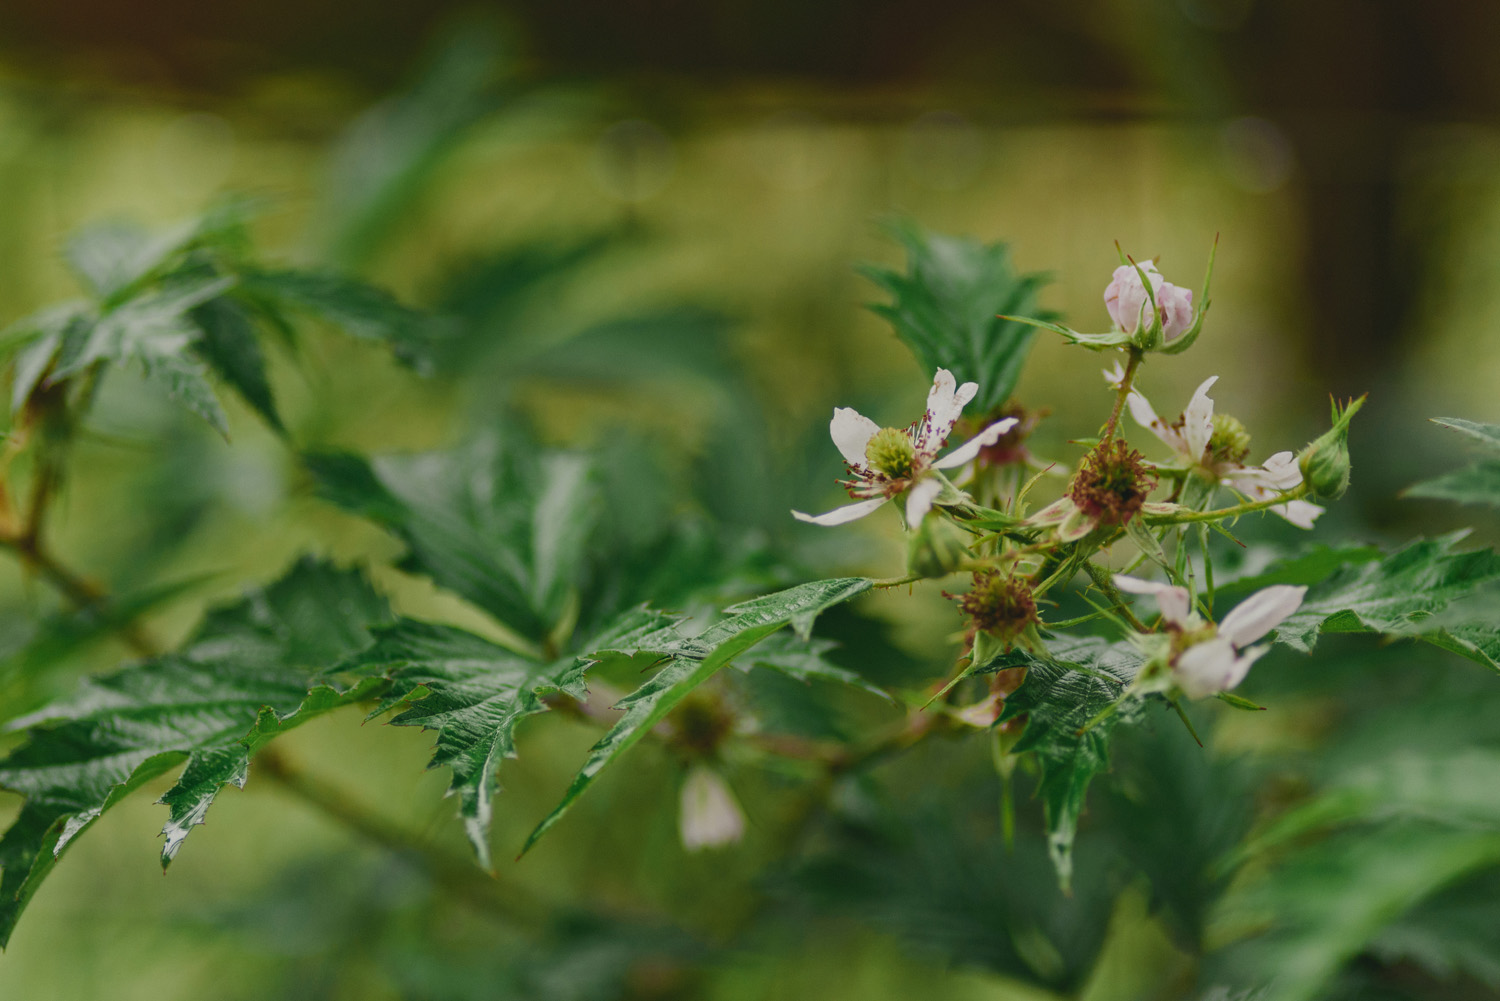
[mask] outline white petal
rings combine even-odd
[[[1211,376],[1198,387],[1184,413],[1183,435],[1188,451],[1195,463],[1201,460],[1211,437],[1214,403],[1207,393],[1217,380],[1218,376]]]
[[[974,459],[982,448],[993,445],[1020,421],[1016,418],[1006,418],[991,425],[964,444],[932,464],[932,468],[945,469],[960,466]]]
[[[739,841],[743,836],[745,825],[744,815],[727,784],[717,773],[701,764],[691,770],[683,783],[680,802],[679,831],[684,848],[693,851],[730,844]]]
[[[1138,390],[1132,389],[1127,398],[1127,405],[1134,420],[1144,428],[1150,431],[1176,453],[1185,454],[1186,445],[1181,435],[1158,416],[1149,402]]]
[[[1063,542],[1072,542],[1084,538],[1098,526],[1097,519],[1088,517],[1081,509],[1074,506],[1073,510],[1057,529],[1057,538]]]
[[[1314,520],[1324,512],[1324,508],[1310,502],[1299,500],[1294,500],[1285,504],[1275,506],[1269,509],[1295,526],[1307,530],[1313,529]]]
[[[1229,639],[1236,647],[1245,647],[1259,639],[1299,609],[1307,588],[1299,586],[1275,585],[1261,590],[1247,598],[1225,616],[1218,629],[1219,636]]]
[[[1274,454],[1268,458],[1261,467],[1274,487],[1281,490],[1289,490],[1302,483],[1302,475],[1294,454],[1288,450]]]
[[[1069,498],[1065,496],[1056,501],[1030,516],[1026,520],[1026,524],[1037,526],[1052,525],[1060,525],[1069,518],[1077,509],[1076,504]]]
[[[1189,698],[1197,699],[1213,695],[1230,687],[1244,676],[1250,664],[1239,665],[1240,659],[1230,641],[1221,636],[1189,647],[1179,655],[1174,665],[1174,675],[1178,685]]]
[[[1164,621],[1178,625],[1186,625],[1191,611],[1191,602],[1189,593],[1185,588],[1160,582],[1149,581],[1122,574],[1116,574],[1113,579],[1115,586],[1121,590],[1131,593],[1155,596]]]
[[[915,529],[930,510],[935,499],[942,491],[943,485],[941,481],[935,478],[928,478],[920,481],[909,489],[906,506],[906,517],[908,529]]]
[[[961,414],[964,407],[977,393],[978,387],[976,383],[966,383],[961,387],[956,386],[956,379],[949,370],[939,368],[936,373],[928,396],[926,415],[916,444],[918,451],[931,457],[951,432]]]
[[[867,462],[866,449],[870,440],[880,429],[879,425],[851,408],[835,408],[829,431],[833,441],[849,465],[863,468]]]
[[[791,512],[796,520],[826,526],[834,526],[844,524],[866,516],[888,501],[884,496],[863,500],[838,508],[821,515],[813,516],[795,510]]]
[[[1125,374],[1124,368],[1120,361],[1116,360],[1111,369],[1103,370],[1103,375],[1108,387],[1118,390],[1123,382]]]

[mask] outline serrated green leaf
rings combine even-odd
[[[278,582],[210,615],[181,651],[150,659],[84,685],[76,699],[47,707],[10,725],[27,729],[27,740],[0,764],[0,785],[27,797],[21,815],[0,840],[0,942],[6,941],[27,903],[69,842],[129,791],[187,761],[185,775],[164,798],[171,808],[163,857],[165,866],[225,781],[243,781],[242,761],[271,733],[370,692],[370,685],[341,693],[329,688],[315,691],[318,672],[370,641],[369,626],[390,618],[384,602],[357,573],[304,559]]]
[[[476,604],[522,636],[543,643],[565,614],[571,596],[580,588],[589,538],[599,517],[601,501],[589,463],[581,455],[559,452],[536,453],[490,432],[448,451],[367,459],[347,453],[321,453],[304,457],[324,497],[349,511],[370,518],[400,537],[409,549],[401,568],[425,575]]]
[[[170,399],[180,404],[201,418],[227,439],[229,434],[227,417],[207,377],[206,367],[181,353],[142,354],[140,361],[146,383],[157,388]]]
[[[688,694],[740,654],[787,624],[806,640],[815,617],[824,610],[868,591],[874,584],[867,578],[845,578],[808,583],[729,607],[722,618],[694,637],[679,641],[663,652],[671,657],[655,675],[616,705],[625,715],[593,748],[556,808],[531,833],[521,851],[524,855],[566,812],[605,767],[628,750],[685,698]]]
[[[983,415],[999,409],[1013,392],[1035,334],[1026,324],[999,316],[1033,316],[1045,321],[1053,317],[1035,305],[1038,292],[1048,279],[1042,274],[1018,275],[1012,265],[1008,247],[1002,243],[989,244],[926,232],[906,222],[891,224],[888,231],[905,246],[908,256],[907,273],[876,267],[864,267],[861,272],[892,295],[893,302],[870,307],[891,322],[897,334],[915,354],[928,376],[940,367],[949,369],[960,383],[971,381],[979,384],[973,412]]]
[[[426,314],[404,305],[386,291],[349,277],[329,272],[286,270],[246,270],[239,275],[247,295],[286,309],[309,314],[342,330],[353,337],[387,344],[401,361],[420,371],[427,371],[431,366],[431,345],[435,330],[432,320]]]
[[[1500,425],[1480,423],[1456,418],[1431,418],[1432,422],[1460,433],[1479,443],[1488,450],[1500,453]]]
[[[1017,753],[1033,752],[1041,771],[1039,790],[1048,829],[1049,852],[1062,886],[1069,887],[1073,868],[1072,847],[1092,777],[1108,768],[1108,737],[1115,724],[1135,718],[1140,704],[1126,704],[1100,721],[1095,718],[1117,701],[1135,677],[1141,663],[1140,655],[1127,643],[1086,636],[1051,639],[1045,658],[1018,648],[980,669],[979,673],[991,673],[1005,668],[1026,667],[1026,676],[1019,689],[1006,698],[999,723],[1026,716],[1025,732],[1012,750]]]
[[[1485,460],[1448,474],[1417,483],[1402,492],[1403,497],[1445,500],[1463,504],[1480,504],[1500,508],[1500,461]]]
[[[837,665],[826,659],[826,654],[838,645],[832,641],[819,639],[803,640],[793,634],[779,634],[766,639],[757,646],[751,662],[755,666],[773,670],[805,683],[817,680],[858,688],[893,703],[895,699],[887,692],[852,671]]]
[[[1334,547],[1319,543],[1305,548],[1293,555],[1274,560],[1258,571],[1233,577],[1216,571],[1215,597],[1241,597],[1275,584],[1310,586],[1320,584],[1346,565],[1360,565],[1378,561],[1385,556],[1377,546],[1355,545]]]
[[[374,715],[399,707],[392,724],[436,730],[438,735],[430,767],[447,766],[453,774],[449,792],[460,797],[460,819],[482,865],[490,866],[488,837],[499,764],[504,758],[515,757],[514,729],[523,718],[548,710],[542,696],[557,690],[581,699],[586,671],[605,656],[669,651],[682,641],[672,628],[676,616],[635,608],[613,622],[607,630],[584,645],[587,655],[562,657],[547,664],[457,628],[402,619],[392,626],[377,630],[377,642],[340,665],[337,674],[365,677],[383,675],[391,685]]]
[[[265,362],[253,324],[244,307],[230,297],[219,296],[193,309],[190,316],[200,335],[194,348],[222,380],[234,388],[247,403],[256,410],[275,431],[284,433],[285,429],[276,407],[274,395],[267,376]]]
[[[1312,649],[1320,632],[1373,632],[1396,636],[1413,636],[1464,653],[1451,639],[1453,631],[1422,624],[1455,601],[1468,596],[1480,585],[1500,578],[1500,557],[1491,551],[1454,552],[1463,532],[1430,540],[1417,540],[1376,563],[1345,566],[1323,582],[1312,586],[1298,611],[1277,627],[1277,640],[1304,652]]]

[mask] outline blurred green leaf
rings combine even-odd
[[[99,300],[108,303],[160,270],[176,255],[185,249],[200,232],[199,221],[194,218],[154,233],[142,226],[126,221],[111,221],[84,227],[70,238],[65,249],[65,258]]]
[[[754,666],[776,671],[803,683],[808,683],[817,680],[854,687],[875,695],[890,703],[895,701],[891,695],[854,672],[830,662],[825,655],[838,646],[833,641],[821,639],[804,640],[792,634],[779,634],[769,638],[758,645],[750,662]]]
[[[324,271],[246,269],[238,275],[242,289],[254,301],[261,303],[264,314],[267,301],[279,308],[309,314],[342,330],[353,337],[387,344],[399,360],[424,373],[432,367],[432,346],[435,330],[433,320],[422,312],[402,304],[386,291],[346,276]]]
[[[1346,565],[1356,565],[1379,561],[1385,555],[1378,547],[1370,545],[1331,546],[1318,543],[1302,547],[1293,554],[1276,559],[1247,574],[1222,571],[1215,563],[1215,597],[1242,597],[1269,586],[1278,584],[1309,586],[1319,584]]]
[[[439,731],[431,766],[448,766],[452,772],[450,791],[459,795],[461,815],[468,837],[483,865],[490,865],[488,834],[500,760],[515,756],[514,731],[521,718],[548,710],[542,696],[559,691],[581,699],[586,671],[603,657],[670,650],[681,640],[671,628],[677,617],[637,608],[614,621],[604,632],[581,645],[586,655],[567,656],[545,663],[456,628],[402,619],[393,626],[377,630],[377,643],[338,666],[339,675],[384,675],[392,685],[374,715],[400,706],[401,710],[391,721],[398,726],[418,726]]]
[[[1095,718],[1119,699],[1140,668],[1140,654],[1127,643],[1086,636],[1050,639],[1046,657],[1018,648],[981,667],[976,673],[989,673],[1008,668],[1025,667],[1026,677],[1018,690],[1006,697],[999,723],[1026,717],[1025,729],[1012,753],[1033,752],[1040,769],[1039,793],[1046,817],[1049,852],[1063,888],[1070,886],[1073,867],[1072,850],[1088,787],[1095,775],[1107,769],[1109,732],[1119,723],[1135,718],[1140,704],[1128,704],[1096,723]]]
[[[1415,484],[1402,492],[1404,497],[1446,500],[1462,504],[1481,504],[1500,508],[1500,459],[1483,459],[1457,471]],[[1435,418],[1432,422],[1456,431],[1477,442],[1488,452],[1500,454],[1500,425],[1483,424],[1454,418]]]
[[[870,307],[891,322],[898,336],[912,349],[928,378],[940,367],[949,369],[960,383],[971,381],[979,384],[974,413],[988,415],[1003,406],[1014,390],[1036,332],[1030,326],[999,318],[999,314],[1050,319],[1055,315],[1037,308],[1036,296],[1048,277],[1041,274],[1018,275],[1012,265],[1008,247],[1002,243],[989,244],[927,232],[907,222],[894,222],[887,230],[907,248],[908,273],[872,266],[861,267],[861,273],[893,295],[893,302]]]
[[[52,705],[10,724],[13,729],[27,728],[27,741],[0,763],[0,785],[27,798],[20,814],[0,842],[0,945],[7,941],[23,909],[69,843],[128,792],[186,762],[182,778],[162,799],[171,807],[162,857],[165,866],[225,782],[244,783],[249,756],[269,737],[316,714],[371,694],[378,682],[343,692],[318,684],[319,671],[370,642],[369,626],[390,618],[385,603],[358,574],[304,558],[279,581],[229,606],[212,611],[183,648],[87,683],[74,700]]]
[[[1388,965],[1404,962],[1416,963],[1440,980],[1450,981],[1460,974],[1468,975],[1495,992],[1500,992],[1500,872],[1491,872],[1441,892],[1426,900],[1380,931],[1369,945],[1368,951]]]
[[[1455,418],[1433,418],[1432,422],[1460,433],[1477,442],[1488,451],[1500,453],[1500,425],[1486,424]]]
[[[453,26],[437,44],[433,56],[411,88],[379,103],[356,119],[337,143],[330,160],[319,234],[329,257],[341,264],[357,268],[370,261],[426,188],[432,176],[473,125],[499,107],[499,81],[508,64],[505,42],[492,24],[471,17]]]
[[[873,586],[867,578],[843,578],[808,583],[726,608],[724,616],[696,636],[671,646],[669,660],[642,686],[621,700],[615,708],[624,710],[624,716],[593,748],[556,808],[532,832],[522,849],[523,853],[554,825],[608,764],[617,759],[655,726],[688,694],[740,654],[787,624],[806,642],[815,618],[824,610],[864,593]]]
[[[1267,928],[1266,934],[1237,946],[1225,959],[1249,983],[1267,983],[1266,1001],[1310,1001],[1319,997],[1344,964],[1379,940],[1381,933],[1414,905],[1469,874],[1500,864],[1500,832],[1437,828],[1419,823],[1401,823],[1347,833],[1323,840],[1291,856],[1260,880],[1249,883],[1226,900],[1220,918],[1228,929]]]
[[[582,586],[589,541],[599,518],[601,500],[589,462],[581,455],[559,452],[535,453],[514,440],[484,433],[448,451],[368,459],[348,453],[322,453],[305,456],[323,498],[376,522],[397,535],[409,547],[401,569],[430,576],[436,583],[461,595],[531,641],[543,644],[563,619]]]
[[[200,335],[195,347],[197,352],[223,381],[233,387],[250,406],[256,410],[274,430],[284,433],[285,429],[276,407],[274,395],[266,371],[265,360],[250,316],[238,302],[228,296],[218,296],[193,309],[190,315]]]
[[[15,348],[11,405],[11,413],[18,413],[49,372],[64,342],[78,343],[86,336],[93,322],[93,309],[84,301],[71,301],[47,308],[12,325],[0,337],[6,349]]]

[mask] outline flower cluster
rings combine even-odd
[[[938,455],[979,386],[938,368],[923,417],[907,428],[883,428],[850,408],[836,409],[829,430],[849,473],[841,482],[855,502],[817,517],[793,511],[800,521],[836,526],[864,516],[892,499],[902,498],[910,543],[908,580],[969,572],[969,591],[951,596],[966,619],[967,671],[992,669],[1016,645],[1038,653],[1045,649],[1044,595],[1086,570],[1143,660],[1125,697],[1205,698],[1234,689],[1267,647],[1255,644],[1300,607],[1306,589],[1279,585],[1257,592],[1214,623],[1208,598],[1196,592],[1187,528],[1227,522],[1253,512],[1271,512],[1307,530],[1324,510],[1307,498],[1335,498],[1348,483],[1347,428],[1360,400],[1334,410],[1334,428],[1301,452],[1277,451],[1254,465],[1251,433],[1237,417],[1217,411],[1211,392],[1219,377],[1204,378],[1176,418],[1163,418],[1134,384],[1140,365],[1154,353],[1179,354],[1198,337],[1208,304],[1206,280],[1202,296],[1168,282],[1154,263],[1128,261],[1116,269],[1103,295],[1114,328],[1106,334],[1081,334],[1051,323],[1009,317],[1061,333],[1073,344],[1124,353],[1104,376],[1115,397],[1110,417],[1069,474],[1062,495],[1037,507],[1030,498],[1042,476],[1021,483],[1018,470],[1034,462],[1022,443],[1040,416],[1011,403],[990,410],[994,420],[953,451]],[[1129,441],[1120,420],[1125,413],[1167,449],[1167,459],[1152,461]],[[1132,613],[1121,593],[1154,596],[1160,613],[1148,627]],[[1153,581],[1109,569],[1123,560],[1130,570],[1148,560],[1165,570],[1166,581]],[[1005,693],[994,690],[979,715],[992,719]],[[960,672],[939,694],[946,694],[964,675]],[[1013,471],[1004,477],[985,474],[1003,467]]]

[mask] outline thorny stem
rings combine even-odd
[[[1147,627],[1135,616],[1130,608],[1124,601],[1118,589],[1114,584],[1111,573],[1088,559],[1082,565],[1095,584],[1103,591],[1113,604],[1116,610],[1120,612],[1135,630],[1143,633],[1148,631]]]
[[[263,750],[255,758],[257,771],[289,793],[374,844],[421,866],[437,886],[480,911],[495,916],[523,930],[536,929],[549,908],[524,889],[510,884],[502,884],[466,859],[461,859],[440,848],[414,839],[410,833],[334,786],[306,773],[274,749]]]
[[[1303,483],[1293,490],[1274,497],[1215,510],[1145,516],[1147,524],[1152,526],[1181,524],[1201,522],[1211,522],[1271,508],[1305,496],[1308,487]]]
[[[1142,353],[1132,346],[1129,350],[1129,359],[1120,383],[1112,412],[1101,439],[1101,445],[1111,441],[1116,431],[1127,398],[1131,390],[1134,377],[1142,358]]]

